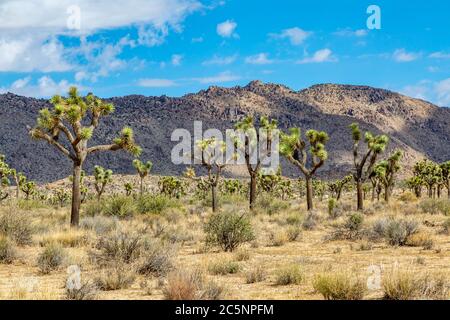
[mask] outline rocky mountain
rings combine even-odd
[[[180,174],[186,167],[173,165],[170,160],[171,150],[176,143],[171,141],[171,132],[177,128],[184,128],[193,133],[193,121],[203,120],[203,129],[216,128],[223,130],[233,127],[233,123],[247,114],[264,115],[277,119],[281,129],[297,126],[306,129],[312,128],[326,131],[330,134],[329,151],[329,161],[320,171],[321,176],[332,178],[341,176],[351,169],[352,162],[350,133],[348,127],[353,122],[358,122],[362,129],[390,135],[391,139],[387,153],[398,147],[405,151],[403,165],[407,170],[416,160],[426,157],[436,161],[450,160],[450,109],[439,107],[428,102],[408,97],[391,91],[364,86],[326,84],[316,85],[301,91],[296,91],[284,86],[253,81],[243,87],[223,88],[214,86],[194,94],[189,94],[179,98],[133,95],[108,99],[117,107],[114,114],[104,118],[92,143],[105,143],[111,140],[123,126],[128,125],[135,130],[138,143],[145,149],[141,158],[153,160],[155,174]],[[0,153],[7,155],[8,163],[41,183],[66,177],[70,174],[71,163],[45,142],[34,141],[28,136],[28,127],[34,126],[37,112],[48,105],[47,100],[28,98],[9,93],[0,95]],[[91,173],[94,165],[99,164],[119,173],[133,173],[130,155],[120,152],[100,154],[91,157],[86,166],[87,173]],[[297,169],[284,162],[283,173],[287,175],[298,175]],[[234,168],[229,174],[244,175],[242,168]]]

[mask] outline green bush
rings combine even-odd
[[[137,209],[140,214],[158,214],[162,213],[166,209],[176,207],[176,202],[168,197],[161,195],[154,196],[150,195],[144,195],[138,199],[137,204]]]
[[[54,243],[50,243],[45,246],[43,250],[39,255],[37,259],[37,262],[40,272],[44,274],[47,274],[56,269],[62,264],[65,258],[65,252],[62,246],[58,244]]]
[[[278,270],[276,280],[276,285],[281,285],[300,284],[304,281],[305,277],[304,273],[300,266],[298,265],[291,265]]]
[[[135,272],[127,266],[122,264],[117,264],[111,268],[101,271],[95,279],[95,283],[97,287],[101,290],[105,291],[109,291],[129,288],[133,283],[136,277]]]
[[[208,269],[211,274],[216,275],[222,275],[233,274],[237,273],[240,269],[240,267],[238,263],[233,261],[224,260],[220,260],[213,263],[209,265]]]
[[[119,263],[131,263],[137,260],[141,255],[143,244],[142,236],[138,234],[134,234],[123,232],[116,232],[115,234],[105,237],[99,239],[96,245],[97,252],[91,253],[91,256],[94,261],[101,265],[109,265]]]
[[[218,245],[225,251],[232,251],[243,243],[251,241],[255,238],[250,221],[245,215],[241,215],[233,212],[225,212],[212,215],[205,227],[204,230],[206,234],[206,241],[207,245]]]
[[[172,197],[179,198],[184,195],[186,194],[185,188],[185,184],[186,183],[181,180],[171,176],[167,176],[169,177],[161,177],[158,183],[158,185],[160,189],[161,194],[168,197]]]
[[[126,217],[134,215],[137,211],[137,209],[133,199],[129,197],[123,196],[111,197],[105,204],[104,211],[105,215],[121,217]]]
[[[398,246],[402,246],[406,245],[409,237],[417,232],[418,228],[418,223],[413,220],[402,220],[404,219],[396,220],[393,219],[388,222],[385,232],[385,235],[390,245]]]
[[[260,195],[257,199],[256,204],[256,208],[261,211],[269,215],[272,215],[287,210],[289,207],[289,203],[286,201],[275,198],[265,194],[264,195]]]

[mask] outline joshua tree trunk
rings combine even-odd
[[[72,227],[78,227],[79,221],[79,217],[81,201],[81,190],[80,186],[81,182],[81,176],[82,166],[81,162],[74,164],[73,171],[72,199],[71,218],[71,219],[70,223]]]
[[[390,199],[391,188],[389,186],[385,186],[385,189],[384,200],[388,203]]]
[[[140,177],[140,195],[142,198],[144,191],[144,178],[142,177]]]
[[[212,211],[215,212],[217,211],[217,204],[216,189],[216,185],[214,184],[211,185],[212,201]]]
[[[306,187],[307,205],[307,209],[308,211],[313,209],[313,195],[312,180],[310,176],[306,176],[305,178],[306,182]]]
[[[363,209],[363,186],[361,181],[357,181],[356,186],[357,184],[357,209],[358,211],[362,211]]]
[[[256,173],[250,175],[250,195],[249,202],[250,200],[249,207],[250,205],[250,210],[253,210],[254,208],[255,203],[256,199],[257,178]]]

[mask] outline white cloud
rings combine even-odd
[[[128,45],[142,45],[153,46],[162,44],[171,29],[179,33],[182,29],[181,24],[185,17],[193,12],[203,7],[198,0],[133,0],[125,2],[117,0],[99,0],[95,1],[85,0],[3,0],[0,4],[0,65],[0,71],[21,72],[39,71],[44,72],[60,72],[76,69],[77,59],[74,59],[74,51],[80,51],[75,45],[65,48],[59,39],[60,35],[75,38],[91,35],[101,31],[133,26],[138,27],[138,34],[137,39],[129,41]],[[80,7],[80,29],[74,30],[68,28],[68,23],[72,14],[67,10],[74,5]],[[105,54],[112,48],[104,48]],[[107,68],[115,67],[111,65]]]
[[[408,52],[404,49],[398,49],[396,50],[395,50],[392,56],[395,61],[400,62],[410,62],[415,60],[419,58],[421,55],[420,53],[410,52]]]
[[[192,38],[191,42],[194,43],[200,43],[204,41],[203,37],[195,37],[197,38]]]
[[[290,43],[293,45],[299,45],[303,43],[312,33],[313,32],[309,32],[297,27],[293,27],[295,28],[284,29],[281,33],[277,34],[272,33],[268,35],[273,38],[285,39],[289,39]]]
[[[300,64],[313,63],[332,62],[336,62],[337,58],[333,56],[332,50],[328,49],[322,49],[315,52],[312,57],[307,57],[301,60],[300,60],[296,62]]]
[[[235,75],[228,71],[223,72],[217,75],[209,77],[195,78],[193,80],[197,81],[203,84],[220,83],[235,81],[240,79],[240,76]]]
[[[181,64],[181,62],[183,58],[183,56],[179,54],[173,54],[171,58],[171,62],[173,66],[180,66]]]
[[[368,35],[368,31],[366,29],[362,29],[354,30],[347,28],[348,29],[339,30],[333,33],[338,36],[350,37],[354,36],[355,37],[364,37]]]
[[[235,62],[238,56],[236,53],[235,55],[227,56],[219,56],[215,55],[210,59],[203,62],[202,61],[202,65],[206,65],[204,66],[211,65],[227,65],[231,64]]]
[[[273,60],[270,60],[267,53],[260,53],[255,55],[247,57],[245,60],[245,62],[249,64],[264,65],[273,63]]]
[[[439,59],[450,59],[450,53],[445,53],[447,52],[438,51],[440,52],[435,52],[429,55],[430,58]]]
[[[434,89],[437,95],[437,102],[439,105],[446,106],[450,107],[450,77],[446,79],[436,83],[434,87]]]
[[[0,88],[0,93],[11,92],[20,95],[31,97],[45,97],[47,98],[57,94],[62,95],[67,93],[70,87],[74,85],[70,83],[66,80],[60,80],[58,83],[48,76],[44,76],[38,79],[36,84],[31,82],[31,78],[30,76],[20,79],[19,79],[12,83],[10,87],[4,88],[5,87]],[[83,90],[86,88],[78,86],[79,90]]]
[[[153,88],[162,87],[171,87],[176,86],[176,82],[172,80],[167,79],[149,78],[143,78],[145,79],[141,79],[138,81],[138,85],[142,87],[149,87]]]
[[[235,38],[239,36],[235,33],[236,26],[237,28],[237,23],[231,20],[227,20],[223,22],[218,24],[216,30],[218,35],[225,38],[235,37]]]

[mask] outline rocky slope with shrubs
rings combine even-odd
[[[363,130],[369,130],[375,133],[388,133],[392,139],[387,152],[399,147],[405,151],[403,166],[408,169],[417,160],[426,157],[438,162],[450,159],[450,109],[441,108],[425,101],[410,98],[391,91],[363,86],[337,85],[331,84],[317,85],[297,92],[285,86],[254,81],[245,86],[229,88],[213,87],[177,98],[134,95],[107,99],[117,107],[115,113],[103,120],[92,143],[104,143],[110,141],[123,126],[130,126],[135,130],[137,142],[143,147],[143,160],[151,159],[154,164],[154,173],[167,175],[178,174],[184,171],[185,167],[173,165],[170,160],[171,150],[176,142],[171,142],[171,134],[175,128],[184,128],[193,133],[193,120],[203,120],[203,130],[210,128],[226,129],[232,128],[234,123],[246,114],[265,115],[278,120],[281,129],[298,126],[304,129],[312,128],[328,132],[331,138],[327,146],[329,153],[329,161],[321,170],[321,177],[341,177],[351,169],[352,162],[351,147],[352,143],[348,126],[353,122],[358,122]],[[49,104],[46,100],[23,97],[9,93],[0,95],[0,153],[7,155],[7,162],[36,181],[47,182],[66,177],[70,174],[71,163],[45,143],[32,140],[28,135],[29,127],[33,126],[39,110]],[[95,164],[111,169],[116,173],[133,173],[132,157],[122,152],[96,155],[89,159],[86,168],[90,175]],[[283,162],[283,174],[290,175],[298,174],[297,169]],[[235,170],[234,174],[243,174],[246,170]]]

